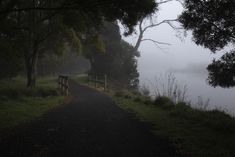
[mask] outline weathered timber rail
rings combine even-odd
[[[104,79],[102,80],[98,79],[98,76],[93,76],[89,75],[88,78],[88,84],[91,84],[91,82],[95,83],[95,88],[98,88],[98,84],[101,84],[103,87],[105,92],[107,89],[107,82],[108,84],[107,79],[107,75],[104,75]]]
[[[68,96],[69,94],[69,77],[66,75],[59,75],[58,78],[58,83],[60,92],[64,95]]]

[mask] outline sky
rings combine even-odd
[[[210,98],[212,105],[217,106],[231,110],[232,114],[235,115],[235,107],[234,100],[235,88],[231,89],[214,88],[210,86],[206,83],[207,76],[207,72],[206,68],[212,61],[215,57],[217,59],[221,57],[226,50],[223,50],[214,54],[209,50],[197,45],[192,41],[192,37],[191,32],[187,32],[187,36],[185,37],[183,32],[179,33],[166,24],[163,24],[159,26],[147,31],[144,36],[147,38],[153,39],[162,42],[166,42],[171,44],[170,46],[164,45],[160,45],[162,49],[159,49],[156,45],[151,42],[143,42],[139,49],[141,55],[138,59],[138,70],[140,74],[140,85],[148,81],[146,80],[153,80],[156,76],[163,75],[167,73],[174,73],[179,81],[186,84],[189,89],[188,95],[189,93],[190,100],[196,102],[199,96],[203,96],[205,100]],[[158,22],[168,19],[176,19],[183,9],[181,4],[175,1],[164,4],[161,5],[155,19]],[[137,35],[132,35],[127,37],[123,37],[123,39],[134,45],[137,39]],[[123,28],[121,26],[121,32],[123,32]]]
[[[145,34],[145,38],[150,38],[158,41],[170,43],[172,45],[168,46],[164,45],[160,45],[164,50],[159,49],[156,45],[151,42],[147,41],[143,42],[140,47],[140,51],[142,56],[139,60],[139,64],[145,61],[145,66],[150,66],[158,64],[164,70],[168,69],[177,68],[185,68],[191,65],[207,65],[214,58],[218,58],[222,53],[212,54],[211,51],[200,46],[197,46],[192,40],[191,32],[187,32],[187,36],[185,38],[183,32],[179,35],[182,37],[180,38],[176,36],[180,34],[176,30],[174,30],[166,24],[162,24],[161,26],[148,30]],[[176,19],[178,15],[182,12],[183,9],[180,3],[176,2],[169,2],[160,6],[157,16],[156,20],[159,22],[163,20],[170,19]],[[123,39],[133,44],[136,42],[137,36],[133,35]],[[148,57],[151,56],[151,59]]]

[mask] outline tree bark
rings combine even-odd
[[[137,52],[139,48],[143,38],[144,32],[143,28],[142,27],[142,26],[144,19],[142,18],[139,24],[139,35],[136,43],[134,47],[134,50]]]
[[[30,88],[34,88],[36,85],[37,71],[38,55],[39,55],[38,52],[37,48],[34,43],[33,46],[33,48],[32,53],[28,53],[25,58],[26,69],[27,77],[27,87]]]
[[[138,37],[138,39],[134,47],[134,50],[137,52],[139,48],[142,41],[143,36],[143,32],[141,30],[140,33]]]

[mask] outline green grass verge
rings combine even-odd
[[[229,116],[222,112],[218,111],[202,111],[194,109],[182,103],[176,105],[172,105],[166,98],[159,100],[154,103],[145,103],[147,99],[140,96],[133,96],[132,94],[128,94],[120,95],[120,93],[117,93],[112,96],[119,106],[127,111],[135,113],[140,120],[145,121],[152,123],[154,127],[153,131],[157,136],[162,137],[172,142],[175,146],[178,153],[183,156],[188,157],[235,157],[235,119]],[[161,104],[157,103],[161,102]]]
[[[10,80],[0,80],[0,130],[13,127],[23,123],[34,119],[35,118],[40,116],[45,113],[49,110],[57,106],[62,104],[64,98],[58,95],[57,88],[56,78],[39,78],[37,86],[35,89],[29,89],[25,87],[26,79],[18,77]]]

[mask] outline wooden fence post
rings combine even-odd
[[[88,75],[88,86],[90,86],[90,75]]]
[[[104,75],[104,91],[106,91],[107,87],[107,75]]]
[[[68,91],[69,87],[69,80],[67,75],[66,82],[66,96],[70,95],[69,94],[69,89]]]
[[[61,86],[60,81],[60,77],[58,77],[58,87],[60,91]]]
[[[97,81],[98,79],[96,75],[95,80],[95,88],[97,88]]]

